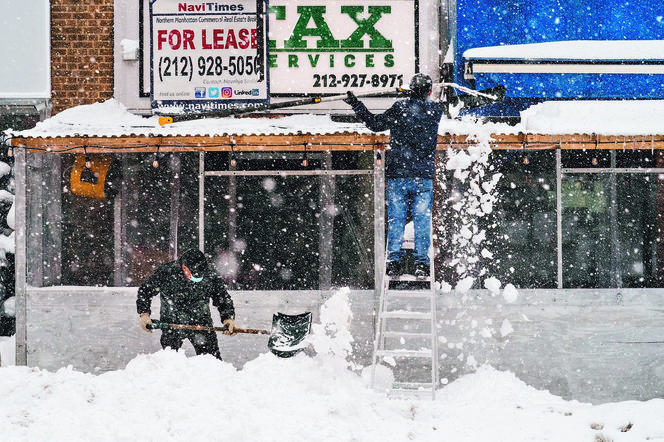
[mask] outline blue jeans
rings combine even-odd
[[[431,241],[431,224],[433,193],[433,180],[422,178],[388,178],[386,191],[388,208],[388,236],[387,241],[388,261],[400,261],[406,253],[401,249],[403,241],[408,209],[410,207],[414,225],[414,257],[416,263],[430,264],[429,253]]]

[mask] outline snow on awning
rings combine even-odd
[[[563,73],[586,74],[664,74],[664,40],[574,40],[512,45],[493,46],[468,49],[463,54],[466,64],[465,76],[469,79],[474,78],[474,74],[483,73]]]
[[[305,134],[320,135],[338,133],[372,133],[361,124],[335,122],[327,115],[296,115],[279,118],[236,118],[230,117],[201,119],[160,126],[157,116],[144,117],[130,113],[123,104],[113,98],[104,102],[69,108],[46,120],[37,124],[35,128],[19,132],[8,131],[9,136],[29,138],[84,137],[160,136],[205,136],[209,137],[235,135],[274,135]]]
[[[12,144],[18,147],[23,146],[29,150],[59,153],[72,152],[145,152],[259,150],[370,150],[386,143],[388,139],[385,134],[376,134],[368,130],[363,124],[336,122],[328,115],[296,115],[280,117],[247,117],[205,118],[160,126],[158,116],[144,117],[130,113],[123,104],[113,98],[104,102],[69,108],[25,131],[5,131],[6,135],[12,137]]]
[[[210,118],[159,126],[157,116],[147,118],[132,114],[116,99],[104,102],[70,108],[26,131],[5,131],[12,139],[12,146],[57,153],[74,152],[119,152],[267,150],[281,151],[308,150],[361,150],[382,149],[389,140],[387,132],[373,133],[362,124],[333,121],[329,115],[298,115],[281,117],[223,118]],[[664,100],[630,100],[590,101],[550,101],[538,104],[521,113],[522,122],[516,126],[494,123],[484,123],[470,116],[459,119],[442,119],[439,130],[439,150],[454,145],[462,147],[490,140],[492,147],[500,149],[545,148],[647,148],[664,149]]]

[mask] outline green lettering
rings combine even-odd
[[[268,12],[275,15],[275,19],[278,20],[285,20],[286,18],[286,7],[284,6],[271,6],[268,8]],[[271,48],[276,48],[276,40],[268,40],[268,47]]]
[[[384,58],[384,66],[387,67],[394,67],[395,63],[394,62],[394,55],[392,54],[386,54]]]
[[[269,54],[268,59],[269,68],[276,68],[278,67],[277,62],[277,55],[275,54]]]
[[[329,58],[330,64],[329,62],[330,68],[332,68],[334,67],[334,54],[330,54]]]
[[[317,55],[313,56],[310,54],[308,54],[308,56],[310,63],[312,67],[316,67],[320,56],[320,54],[315,54]]]
[[[297,9],[299,16],[298,20],[289,39],[284,41],[285,48],[307,48],[307,42],[302,38],[305,36],[320,37],[316,44],[317,48],[339,48],[339,41],[335,40],[324,18],[324,14],[326,10],[326,6],[298,6]],[[312,18],[314,23],[315,27],[311,28],[307,27]]]
[[[374,26],[383,14],[387,14],[391,13],[391,6],[368,6],[369,19],[359,19],[357,15],[364,11],[364,6],[341,6],[341,12],[348,15],[357,25],[357,29],[345,40],[341,41],[341,48],[364,48],[364,43],[361,38],[365,35],[369,35],[370,39],[369,44],[369,48],[392,48],[392,42],[384,37],[381,33],[376,30]]]
[[[298,56],[294,54],[289,54],[288,57],[288,67],[291,68],[295,68],[299,67],[298,64]]]
[[[355,64],[355,56],[352,54],[347,54],[344,58],[344,65],[349,68],[354,66]]]
[[[286,18],[286,6],[280,5],[282,6],[269,6],[268,11],[270,14],[274,14],[276,20],[285,20]]]
[[[366,54],[365,59],[366,68],[367,67],[375,67],[374,60],[374,54]]]

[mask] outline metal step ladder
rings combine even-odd
[[[433,261],[431,261],[429,277],[422,280],[407,274],[397,277],[391,277],[385,274],[380,295],[377,316],[372,369],[372,385],[375,386],[377,364],[384,363],[391,366],[394,374],[394,383],[388,393],[391,397],[424,397],[429,394],[434,400],[438,381],[438,341],[436,323],[437,305]]]

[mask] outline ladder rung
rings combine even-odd
[[[393,383],[393,390],[407,390],[411,391],[415,389],[426,389],[430,390],[433,388],[433,384],[430,382],[397,382]]]
[[[378,350],[377,353],[378,356],[383,356],[406,357],[421,357],[432,358],[432,352],[430,349],[422,350],[404,350],[396,349],[394,350]]]
[[[391,331],[387,331],[382,334],[386,337],[393,337],[398,338],[402,337],[407,338],[431,338],[434,336],[430,333],[423,333],[405,332]]]
[[[428,396],[435,400],[435,389],[424,390],[404,389],[393,389],[388,391],[388,397],[395,399],[414,399],[412,398],[422,399]]]
[[[414,290],[391,289],[386,292],[387,296],[392,297],[409,297],[426,298],[430,298],[436,295],[434,291],[428,289],[424,290],[420,289]]]
[[[431,319],[432,317],[431,311],[426,313],[420,312],[396,311],[390,311],[388,312],[382,312],[381,315],[382,318],[401,319]]]
[[[431,277],[419,278],[412,275],[407,274],[403,274],[403,275],[392,277],[388,275],[385,276],[388,278],[392,281],[417,282],[429,282],[431,281]]]

